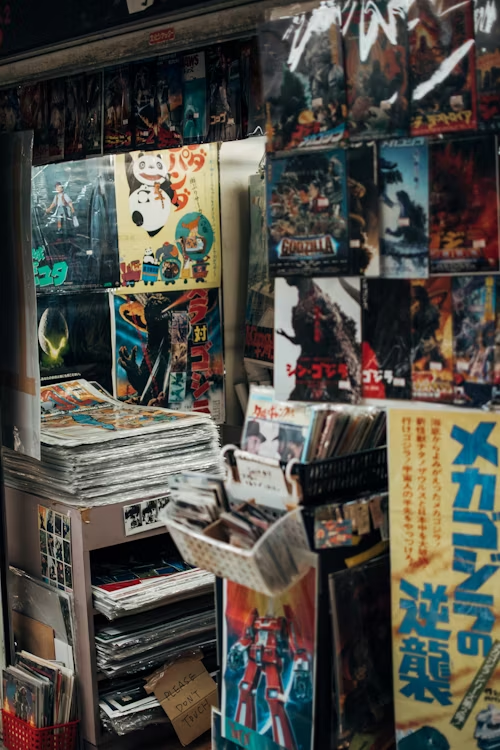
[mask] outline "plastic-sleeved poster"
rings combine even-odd
[[[157,67],[156,60],[136,63],[131,70],[131,79],[133,86],[132,108],[134,117],[135,143],[136,148],[155,148],[157,140],[157,100],[156,96],[157,82]]]
[[[107,69],[104,73],[104,151],[108,152],[132,148],[132,106],[130,94],[130,68],[126,65],[113,69]]]
[[[157,65],[157,98],[158,102],[157,109],[157,141],[159,149],[174,148],[182,145],[183,101],[183,68],[182,57],[176,54],[172,54],[158,60]]]
[[[500,84],[500,4],[499,0],[475,0],[474,4],[475,38],[475,54],[479,127],[483,129],[497,129],[500,125],[500,99],[498,95],[498,88]]]
[[[379,211],[377,160],[376,148],[374,143],[359,143],[347,149],[347,183],[349,199],[349,245],[350,263],[353,275],[359,273],[366,276],[378,276],[380,272]]]

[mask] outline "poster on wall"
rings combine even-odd
[[[355,274],[359,273],[365,276],[380,276],[379,212],[378,207],[379,198],[377,166],[378,162],[375,143],[360,143],[350,147],[347,151],[347,183],[349,203],[349,249],[351,272]]]
[[[388,419],[388,438],[391,536],[397,536],[399,543],[391,546],[393,651],[396,733],[399,750],[419,750],[432,747],[447,750],[485,750],[496,747],[500,740],[499,706],[500,652],[498,505],[497,483],[500,442],[500,417],[496,414],[448,409],[443,411],[390,409]]]
[[[486,130],[497,129],[500,124],[500,100],[498,96],[498,87],[500,83],[500,5],[494,0],[474,0],[475,55],[479,127]]]
[[[221,264],[218,158],[218,144],[204,144],[157,152],[134,152],[116,156],[115,172],[121,291],[139,292],[189,289],[220,286]]]

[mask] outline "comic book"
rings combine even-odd
[[[3,708],[9,714],[28,723],[32,727],[43,727],[43,704],[42,681],[13,667],[9,668],[2,671],[3,683]]]
[[[158,102],[157,109],[157,134],[158,148],[163,149],[173,148],[182,145],[183,119],[183,60],[178,54],[172,54],[158,60],[157,67],[157,98]]]
[[[33,164],[37,165],[47,163],[49,151],[48,142],[48,101],[47,82],[38,82],[38,83],[22,85],[19,90],[20,130],[34,130],[33,151]]]
[[[119,280],[114,174],[112,156],[48,165],[44,168],[32,168],[32,247],[35,281],[38,293],[116,286]]]
[[[157,123],[156,93],[157,83],[157,61],[145,61],[132,65],[131,76],[133,84],[132,98],[134,121],[135,148],[155,148],[157,141],[156,137]]]
[[[477,124],[473,9],[473,0],[464,0],[458,3],[454,0],[413,0],[409,8],[409,49],[412,97],[411,104],[411,134],[417,136],[476,129]]]
[[[48,126],[48,160],[52,162],[63,159],[65,155],[65,83],[64,79],[56,79],[48,82],[49,117]]]
[[[258,36],[262,82],[262,92],[266,116],[267,150],[275,152],[284,150],[327,146],[339,141],[345,133],[346,102],[341,23],[340,3],[335,0],[330,0],[311,10],[309,4],[280,8],[273,12],[270,20],[260,26]]]
[[[86,93],[86,118],[84,146],[86,156],[95,155],[100,155],[102,152],[102,130],[103,124],[102,115],[103,103],[102,99],[103,93],[103,73],[87,73],[85,77]]]
[[[146,294],[113,295],[114,330],[113,339],[113,376],[115,397],[130,402],[184,411],[209,412],[217,423],[224,422],[224,372],[221,309],[218,289],[198,288],[190,291],[174,291]]]
[[[500,98],[498,94],[500,83],[500,4],[499,0],[474,0],[475,52],[476,78],[477,88],[477,103],[479,128],[487,130],[500,128]]]
[[[0,132],[14,132],[21,129],[20,107],[19,96],[19,87],[13,87],[0,91]]]
[[[453,350],[452,291],[450,277],[436,277],[426,280],[412,280],[411,285],[412,376],[412,396],[414,400],[423,400],[449,402],[453,400],[454,377]]]
[[[496,138],[492,135],[452,141],[439,141],[430,145],[430,268],[431,274],[469,273],[480,272],[485,273],[499,271],[498,212],[497,176],[498,168],[498,148]]]
[[[354,275],[375,276],[380,275],[380,253],[379,230],[377,154],[375,143],[367,144],[361,143],[351,147],[347,151],[347,183],[349,199],[349,248],[351,271]]]
[[[218,144],[186,146],[182,148],[150,153],[134,152],[115,156],[115,172],[121,288],[123,292],[132,286],[136,292],[165,290],[170,285],[175,290],[219,286],[221,273],[220,256],[221,251],[220,234],[218,158]]]
[[[261,71],[258,50],[257,38],[253,36],[250,40],[242,42],[240,63],[241,69],[241,96],[242,118],[242,133],[244,137],[265,135],[265,113],[262,92]]]
[[[66,79],[66,98],[65,121],[65,158],[70,159],[83,158],[85,155],[85,131],[87,115],[86,86],[85,75],[81,74]]]
[[[412,395],[411,343],[411,326],[410,307],[411,299],[409,280],[373,279],[364,279],[361,286],[362,304],[362,363],[363,377],[362,396],[368,398],[411,399]]]
[[[183,143],[192,144],[203,142],[207,138],[209,116],[207,102],[206,54],[203,50],[183,56],[183,80],[184,84],[183,105]]]
[[[105,69],[104,74],[104,152],[106,152],[132,148],[132,128],[131,117],[132,113],[131,98],[130,73],[129,66],[125,65],[114,69]]]
[[[393,140],[381,143],[379,149],[379,220],[381,267],[381,275],[387,278],[426,278],[429,272],[429,159],[428,146],[425,139],[418,139]]]
[[[346,74],[349,136],[351,140],[406,136],[409,128],[409,93],[407,49],[408,42],[406,4],[405,0],[346,0],[342,11]]]
[[[208,138],[209,142],[220,141],[231,141],[241,138],[241,97],[240,74],[240,58],[239,45],[232,43],[211,46],[206,52],[207,72],[207,81],[209,96],[209,129]]]
[[[361,299],[359,278],[292,278],[275,280],[275,351],[274,382],[277,400],[322,401],[357,403],[361,398]]]
[[[307,153],[291,155],[281,158],[269,158],[267,165],[267,212],[269,268],[271,276],[307,275],[312,276],[345,274],[349,272],[348,221],[348,203],[345,149],[333,149],[319,153]]]

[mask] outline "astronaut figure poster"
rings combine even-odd
[[[121,289],[126,291],[133,287],[133,292],[162,291],[169,286],[174,290],[220,286],[221,275],[218,158],[216,143],[187,146],[174,150],[147,153],[133,152],[116,157],[115,170]]]
[[[224,579],[223,600],[223,673],[221,706],[223,719],[222,734],[229,740],[249,750],[309,750],[313,745],[316,659],[316,620],[317,570],[313,567],[283,595],[270,597]]]
[[[475,0],[474,4],[476,69],[479,127],[486,130],[497,129],[500,125],[500,99],[498,95],[498,89],[500,85],[500,5],[498,0]]]

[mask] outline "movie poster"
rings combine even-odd
[[[500,83],[500,4],[498,0],[475,0],[474,5],[475,37],[475,59],[476,69],[479,127],[486,130],[497,129],[500,125],[500,98],[498,94]]]
[[[38,292],[51,292],[116,286],[119,281],[114,174],[112,157],[97,158],[32,168],[32,248],[35,279]]]
[[[56,79],[48,82],[49,116],[48,129],[48,158],[50,162],[61,160],[65,157],[65,83],[64,79]]]
[[[398,543],[391,546],[393,653],[396,735],[399,750],[441,749],[446,750],[493,750],[499,742],[500,665],[499,548],[496,517],[499,509],[496,487],[500,446],[500,419],[498,414],[467,410],[421,410],[389,409],[389,483],[391,488],[390,515],[391,536],[397,535]]]
[[[208,133],[208,122],[209,116],[207,104],[206,52],[200,51],[183,56],[183,139],[185,144],[195,144],[205,141]]]
[[[132,145],[132,106],[130,96],[131,87],[129,66],[125,65],[117,68],[104,70],[104,152],[130,149]]]
[[[417,136],[476,129],[477,124],[473,8],[473,0],[466,0],[458,3],[454,0],[413,0],[409,8],[409,48],[412,98],[411,105],[411,134]]]
[[[364,279],[361,283],[362,305],[362,361],[363,379],[362,394],[363,398],[412,399],[412,376],[411,355],[412,351],[410,306],[411,302],[410,280],[374,279]]]
[[[470,273],[478,272],[489,273],[499,271],[498,213],[499,209],[497,190],[498,148],[495,135],[453,141],[440,141],[430,145],[430,272],[435,274]]]
[[[240,63],[241,67],[241,79],[242,133],[244,137],[265,135],[265,112],[262,94],[262,80],[258,46],[256,37],[252,37],[249,41],[243,41],[240,47],[241,53]]]
[[[292,278],[275,280],[275,351],[274,382],[277,400],[326,401],[356,403],[361,399],[362,376],[361,367],[361,298],[359,278]]]
[[[86,156],[95,155],[100,155],[102,151],[102,130],[103,122],[102,117],[103,75],[101,71],[97,73],[89,73],[85,75],[86,89],[86,115],[85,138],[85,150]]]
[[[349,200],[349,251],[352,273],[367,276],[378,276],[380,272],[380,254],[378,196],[377,154],[375,145],[361,143],[351,147],[347,151],[347,181]]]
[[[136,63],[132,68],[133,94],[133,106],[135,139],[134,144],[136,148],[155,148],[157,141],[156,137],[157,123],[156,97],[157,77],[157,65],[155,60]]]
[[[21,129],[19,93],[18,87],[14,87],[0,91],[0,132],[14,132]]]
[[[115,160],[115,170],[121,291],[131,287],[137,292],[165,290],[169,286],[174,290],[220,286],[221,273],[220,258],[220,230],[218,152],[218,144],[206,144],[159,152],[133,152],[117,156]]]
[[[37,165],[47,163],[49,154],[48,137],[48,97],[47,82],[38,82],[33,84],[25,84],[19,87],[19,96],[20,130],[34,130],[33,153],[33,164]]]
[[[348,203],[345,149],[335,149],[320,153],[305,153],[278,159],[269,157],[267,165],[267,207],[269,268],[271,276],[312,275],[344,275],[350,272],[348,238]]]
[[[114,295],[113,377],[115,397],[128,402],[183,411],[209,412],[217,423],[224,422],[224,366],[220,300],[218,289],[197,288],[190,291],[171,291],[147,294]]]
[[[206,54],[207,70],[207,79],[209,98],[209,126],[208,141],[231,141],[241,138],[241,99],[239,46],[232,43],[214,45],[208,49]]]
[[[65,159],[72,159],[83,158],[85,155],[85,133],[87,113],[86,88],[86,84],[85,75],[81,74],[66,79],[65,139],[64,149],[65,149]]]
[[[223,583],[223,648],[221,713],[224,718],[222,732],[225,737],[240,746],[253,750],[264,747],[268,750],[306,750],[313,747],[316,662],[317,596],[317,570],[312,566],[305,575],[282,595],[270,597],[225,579]],[[260,646],[264,638],[267,644],[265,650]]]
[[[454,380],[453,353],[453,330],[451,277],[439,277],[421,281],[411,281],[411,324],[412,346],[412,387],[413,399],[418,400],[441,401],[448,402],[453,400]]]
[[[157,125],[157,140],[159,149],[175,148],[182,145],[183,119],[183,67],[182,58],[176,54],[172,54],[158,60],[157,65],[157,97],[158,103],[157,114],[158,118]]]
[[[379,207],[380,227],[381,275],[387,278],[425,278],[429,274],[429,158],[427,141],[422,139],[381,142],[379,152],[379,180],[380,190]]]
[[[340,140],[345,133],[346,101],[341,25],[340,3],[335,1],[293,16],[296,6],[276,10],[271,19],[260,27],[258,36],[262,79],[262,92],[266,116],[267,149],[274,152],[296,148],[320,147],[330,145]]]

